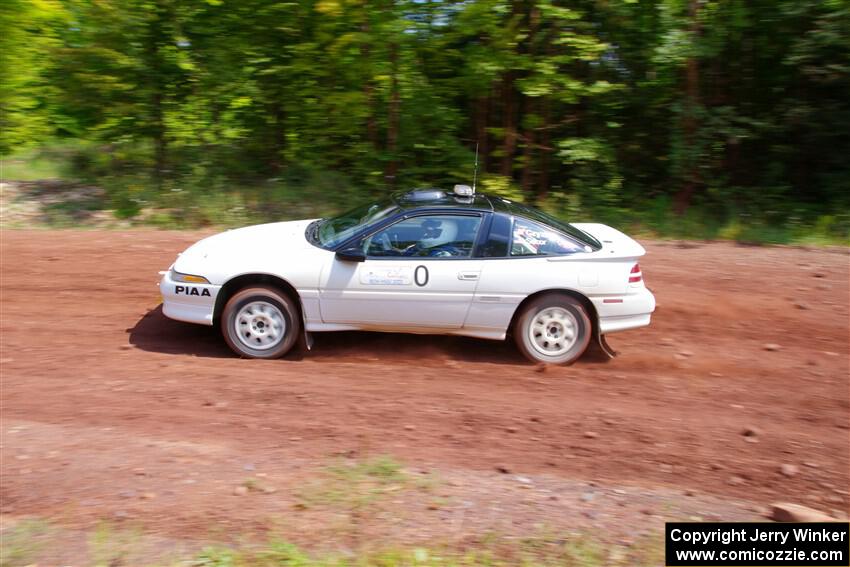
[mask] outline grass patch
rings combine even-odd
[[[177,554],[152,547],[143,532],[116,529],[104,522],[87,536],[87,556],[74,558],[74,565],[98,567],[115,567],[127,565],[214,567],[513,567],[638,567],[663,565],[663,537],[660,533],[644,537],[629,545],[611,544],[601,541],[596,535],[582,532],[566,533],[545,532],[536,536],[520,538],[491,533],[459,545],[400,546],[378,547],[367,544],[354,549],[311,552],[286,541],[272,539],[266,542],[235,547],[215,545],[189,555]],[[40,520],[25,520],[3,531],[0,552],[0,567],[12,567],[36,564],[47,556],[59,561],[64,549],[71,541],[62,529]]]
[[[142,543],[142,533],[138,530],[116,530],[109,523],[103,522],[97,526],[89,538],[88,547],[90,559],[93,565],[100,566],[115,566],[131,564],[144,554]]]
[[[433,491],[440,481],[434,474],[417,474],[406,471],[399,462],[388,456],[378,456],[358,461],[340,461],[323,469],[295,493],[296,499],[295,508],[299,510],[315,510],[327,518],[325,528],[338,541],[348,541],[357,548],[369,540],[364,536],[379,518],[398,517],[399,512],[393,510],[400,501],[435,509],[449,505],[447,500],[437,498]],[[408,509],[402,504],[401,510]]]
[[[328,467],[319,474],[319,478],[305,486],[298,495],[301,506],[307,508],[320,505],[329,505],[351,510],[358,510],[373,504],[386,495],[415,486],[411,476],[405,472],[397,461],[386,455],[360,461],[342,462]]]
[[[103,210],[103,204],[97,200],[93,199],[81,199],[81,200],[52,203],[43,206],[41,218],[43,222],[52,228],[74,228],[80,225],[85,225],[87,220],[91,217],[93,213]]]
[[[273,542],[257,549],[250,550],[221,547],[208,548],[197,555],[191,564],[206,567],[457,567],[635,567],[663,565],[662,536],[644,539],[631,546],[607,545],[586,534],[572,534],[560,537],[513,539],[493,537],[462,550],[434,547],[391,548],[347,553],[312,554],[286,542]]]
[[[32,150],[24,153],[0,158],[0,181],[12,180],[21,181],[32,181],[48,179],[54,180],[67,178],[69,172],[65,160],[57,158],[54,153],[43,150]]]
[[[52,528],[48,523],[37,519],[24,519],[4,531],[0,537],[0,567],[11,567],[31,564],[41,551],[48,545],[51,538]]]

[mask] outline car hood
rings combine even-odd
[[[306,228],[314,219],[303,220],[256,225],[230,230],[202,239],[180,254],[174,265],[174,269],[180,273],[199,275],[207,278],[212,283],[219,283],[237,271],[254,271],[259,266],[268,265],[271,256],[276,260],[290,260],[319,249],[310,244],[305,237]]]

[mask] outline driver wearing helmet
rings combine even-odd
[[[458,233],[458,227],[456,221],[449,219],[442,219],[428,218],[423,221],[420,227],[423,231],[417,247],[424,253],[421,255],[436,256],[453,256],[456,252],[450,244],[455,241]]]
[[[430,218],[423,221],[420,227],[422,230],[422,234],[420,241],[425,248],[430,248],[436,245],[443,231],[441,227],[443,221],[436,219]]]
[[[418,238],[404,248],[397,247],[386,232],[381,233],[375,242],[369,240],[370,251],[373,245],[381,248],[378,255],[393,256],[415,256],[448,257],[459,255],[459,251],[453,244],[457,238],[459,230],[457,221],[453,219],[426,218],[417,226]]]

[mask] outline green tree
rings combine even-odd
[[[35,146],[51,135],[53,128],[49,96],[54,89],[47,79],[47,73],[52,62],[51,56],[58,43],[56,28],[64,19],[65,15],[59,3],[46,0],[37,3],[24,0],[9,0],[0,4],[0,156],[15,150]]]

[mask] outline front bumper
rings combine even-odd
[[[169,318],[181,321],[206,325],[212,325],[213,321],[216,298],[222,286],[210,284],[185,283],[174,281],[171,277],[171,268],[163,274],[159,287],[163,302],[163,314]]]
[[[645,287],[625,295],[606,297],[596,297],[591,299],[599,316],[599,334],[605,334],[647,326],[650,324],[651,315],[655,310],[656,302],[653,294]]]

